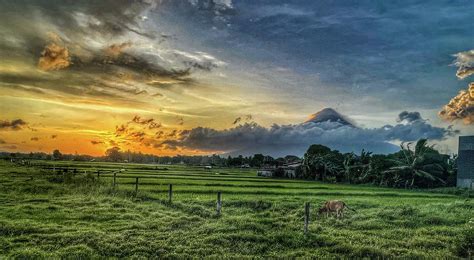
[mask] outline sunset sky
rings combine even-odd
[[[160,155],[228,153],[301,154],[311,143],[320,143],[342,151],[359,151],[363,148],[377,152],[393,152],[400,142],[428,138],[444,152],[456,152],[458,135],[474,135],[474,84],[468,89],[474,73],[474,1],[466,0],[454,1],[360,1],[202,0],[6,1],[0,0],[0,151],[19,152],[41,151],[50,153],[56,147],[64,153],[103,155],[106,149],[116,146],[122,149]],[[333,108],[354,124],[349,126],[333,122],[304,123],[309,116],[327,107]]]

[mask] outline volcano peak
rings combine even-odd
[[[335,122],[339,123],[343,125],[352,126],[354,126],[346,117],[342,115],[333,109],[331,108],[325,108],[320,111],[311,115],[304,123],[320,123],[329,121],[330,122]]]

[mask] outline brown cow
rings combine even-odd
[[[336,217],[343,217],[344,215],[344,211],[342,211],[346,208],[355,211],[347,206],[343,201],[335,200],[329,200],[331,201],[326,201],[323,205],[319,210],[319,214],[323,213],[324,212],[326,213],[326,217],[328,217],[328,214],[331,213],[335,212],[336,213]]]

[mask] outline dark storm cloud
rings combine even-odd
[[[402,111],[398,116],[397,122],[401,122],[405,120],[409,122],[418,121],[416,120],[421,120],[421,114],[418,112],[414,112]]]
[[[78,45],[82,45],[85,37],[90,37],[90,39],[106,37],[110,38],[122,35],[128,32],[139,32],[137,16],[145,9],[153,6],[145,1],[130,1],[120,0],[116,1],[112,0],[98,1],[44,1],[1,1],[0,6],[2,13],[1,20],[3,27],[1,32],[7,37],[0,44],[9,48],[24,49],[31,54],[35,56],[39,55],[44,49],[45,44],[50,40],[51,32],[59,37],[65,39],[67,44]]]
[[[370,129],[358,128],[342,125],[336,122],[308,123],[293,125],[272,125],[269,129],[254,123],[246,123],[233,128],[223,130],[201,127],[178,132],[176,140],[168,140],[161,143],[161,147],[185,148],[212,151],[223,151],[236,154],[249,154],[259,152],[280,156],[287,154],[296,154],[300,155],[312,144],[322,144],[344,152],[353,151],[357,152],[364,149],[380,153],[384,153],[396,151],[397,147],[388,142],[393,141],[413,141],[422,138],[437,140],[442,140],[457,133],[456,130],[434,127],[420,117],[419,118],[399,124]],[[412,112],[407,114],[417,114]]]
[[[150,0],[124,1],[108,0],[104,1],[14,1],[0,1],[0,58],[10,62],[28,62],[49,73],[14,72],[0,71],[0,83],[2,87],[15,88],[46,95],[45,90],[52,90],[77,95],[118,98],[126,98],[128,94],[141,95],[154,95],[153,91],[145,90],[147,86],[158,86],[162,82],[169,84],[191,84],[191,74],[198,70],[210,71],[221,64],[218,60],[203,52],[188,53],[171,49],[161,50],[155,36],[158,32],[146,25],[144,15],[149,11],[155,9],[158,1]],[[174,53],[167,56],[162,53]],[[136,45],[133,41],[141,42]],[[33,64],[30,60],[37,60]]]
[[[15,119],[10,121],[6,120],[0,120],[0,130],[14,130],[14,131],[23,129],[23,128],[28,126],[27,122],[26,122],[21,119]]]

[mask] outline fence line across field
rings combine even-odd
[[[310,211],[310,202],[305,202],[304,207],[304,227],[303,231],[305,235],[309,233],[309,227],[311,218]],[[220,217],[222,213],[222,192],[218,191],[217,194],[216,210],[216,214],[219,218]],[[158,179],[155,177],[144,177],[124,176],[120,176],[117,178],[127,178],[131,179],[135,178],[135,192],[138,193],[139,179],[143,178],[152,179]],[[173,191],[173,184],[169,184],[168,193],[168,203],[172,205]],[[115,188],[116,182],[116,175],[114,172],[114,179],[113,183]]]
[[[112,178],[112,187],[114,190],[118,187],[117,179],[135,179],[135,182],[131,184],[135,184],[135,193],[138,194],[139,188],[139,179],[162,179],[158,176],[118,176],[118,174],[127,171],[123,168],[118,170],[106,170],[102,169],[88,172],[85,170],[82,172],[76,168],[64,167],[59,167],[47,165],[30,165],[32,164],[26,166],[39,167],[44,170],[53,170],[53,174],[43,174],[40,176],[57,176],[57,174],[72,173],[76,175],[97,173],[97,181],[100,181],[101,177],[105,178],[109,177]],[[310,214],[310,203],[305,201],[304,208],[304,226],[303,230],[304,234],[309,234]],[[216,210],[216,214],[219,218],[222,214],[222,210],[223,206],[222,199],[222,192],[218,191],[217,193]],[[173,197],[173,184],[168,184],[168,203],[172,205]],[[33,180],[33,175],[9,175],[12,177],[27,177],[31,180]],[[159,186],[164,185],[159,183],[154,184],[154,185]],[[144,184],[148,186],[153,185],[150,183]]]

